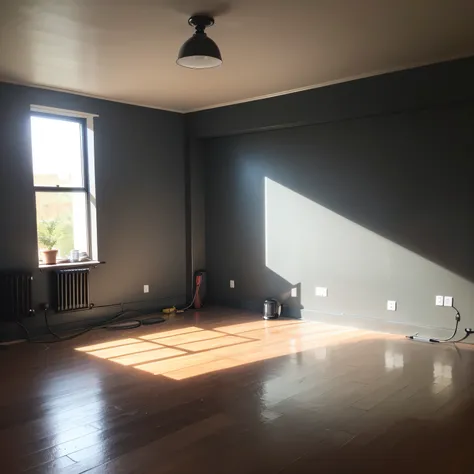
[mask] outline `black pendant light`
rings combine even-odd
[[[205,32],[205,28],[214,25],[214,20],[212,17],[203,15],[195,15],[188,19],[189,25],[195,27],[195,32],[193,36],[184,43],[180,49],[177,61],[177,64],[184,67],[195,69],[202,69],[216,67],[222,65],[222,58],[219,48],[213,40],[209,38]]]

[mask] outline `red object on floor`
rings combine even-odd
[[[195,309],[199,309],[201,308],[203,304],[201,299],[200,292],[199,292],[202,281],[202,276],[201,274],[197,274],[195,278],[196,291],[194,301],[194,307]]]

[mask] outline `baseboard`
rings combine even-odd
[[[261,314],[263,314],[264,303],[265,299],[261,298],[257,299],[228,299],[210,298],[208,303],[217,306],[221,306],[244,310]],[[301,319],[302,317],[302,311],[298,304],[290,304],[287,302],[283,302],[282,305],[281,316],[290,318]]]
[[[302,316],[304,320],[322,322],[339,326],[352,327],[359,329],[388,333],[392,334],[409,335],[418,334],[422,336],[437,338],[441,339],[449,337],[454,329],[454,317],[453,320],[453,328],[427,327],[404,322],[394,321],[389,321],[380,319],[361,316],[350,315],[330,314],[312,310],[308,310],[302,309]],[[464,329],[461,325],[458,331],[459,338],[464,337]],[[466,340],[467,343],[474,343],[474,336],[472,341]]]
[[[449,337],[454,329],[454,317],[453,320],[453,328],[427,327],[404,322],[392,321],[388,321],[380,319],[361,316],[323,313],[318,311],[304,309],[300,309],[294,306],[293,307],[283,304],[282,316],[310,321],[322,322],[339,326],[351,327],[359,329],[402,335],[409,335],[418,334],[423,336],[437,338],[441,339]],[[230,299],[210,298],[209,303],[216,305],[249,311],[262,314],[264,299]],[[465,335],[464,328],[461,323],[458,333],[459,339]],[[463,342],[474,344],[474,336]]]

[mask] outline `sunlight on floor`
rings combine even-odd
[[[128,366],[156,375],[162,375],[175,380],[180,380],[250,363],[306,351],[313,351],[316,359],[324,358],[328,346],[351,340],[377,337],[377,333],[330,325],[322,323],[293,320],[268,321],[260,320],[250,322],[205,329],[194,326],[167,331],[162,331],[133,338],[125,338],[98,344],[76,348],[76,350],[123,365]]]

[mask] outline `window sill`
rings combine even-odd
[[[77,262],[60,263],[54,264],[39,264],[39,270],[52,270],[72,268],[95,267],[106,262],[99,261],[91,260],[93,261]]]

